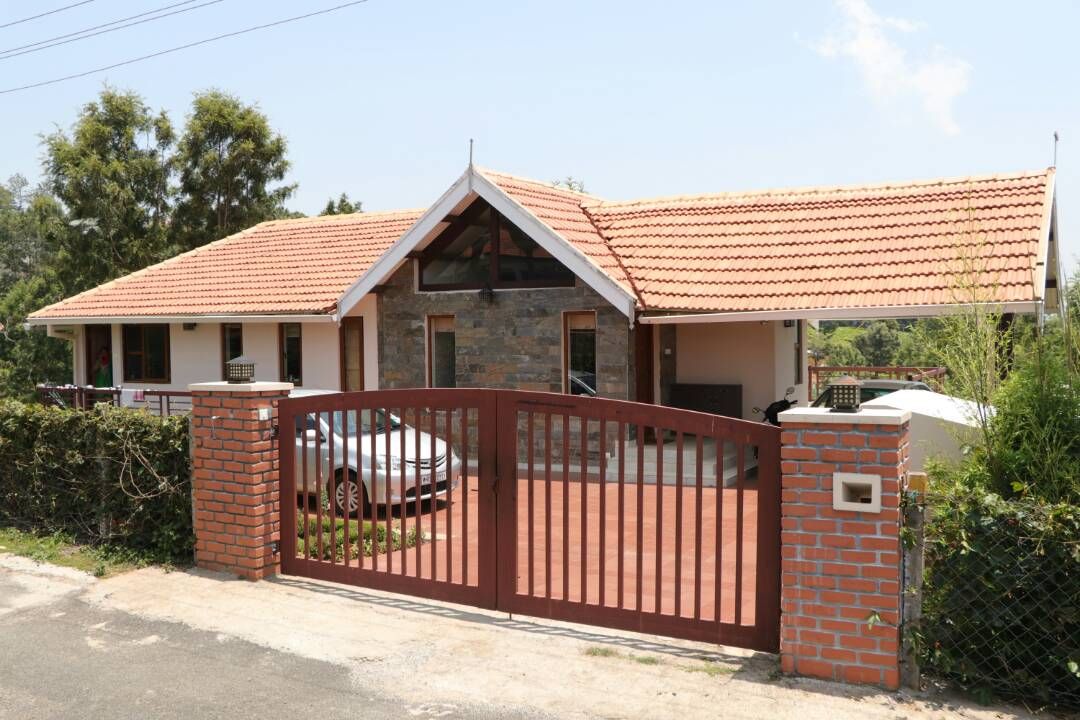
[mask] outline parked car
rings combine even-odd
[[[370,410],[334,412],[331,429],[329,413],[308,413],[304,428],[296,431],[295,481],[298,495],[304,494],[304,463],[307,467],[308,495],[317,497],[325,489],[340,515],[355,516],[361,509],[365,515],[371,514],[371,503],[386,505],[388,489],[390,505],[413,502],[440,498],[460,484],[462,467],[458,457],[443,439],[434,438],[434,455],[432,436],[402,423],[394,414]],[[296,390],[292,396],[325,394],[331,391]],[[386,453],[386,433],[390,434],[390,453]],[[346,435],[348,439],[348,456],[343,458]],[[372,454],[372,433],[376,436],[374,454]],[[334,454],[333,473],[330,460],[331,446]],[[343,467],[347,469],[349,482],[345,482]],[[403,439],[405,453],[401,453]]]
[[[862,379],[858,381],[860,386],[860,403],[864,403],[900,390],[910,389],[933,391],[925,382],[917,381],[890,379]],[[829,406],[831,400],[831,388],[826,388],[812,404],[813,407]]]

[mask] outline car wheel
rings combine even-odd
[[[345,517],[356,518],[360,511],[366,517],[372,513],[364,484],[358,480],[356,473],[349,469],[347,483],[343,481],[343,476],[341,472],[336,473],[332,497],[338,517]]]

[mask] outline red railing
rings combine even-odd
[[[652,405],[554,394],[495,390],[396,390],[287,398],[279,404],[283,572],[501,609],[505,611],[776,651],[779,639],[779,429],[765,424]]]
[[[826,388],[831,380],[843,376],[849,376],[861,379],[870,379],[877,378],[922,381],[934,387],[940,387],[942,380],[947,374],[947,369],[943,367],[887,366],[812,366],[808,366],[808,398],[810,402],[815,401]]]
[[[97,404],[104,402],[112,405],[146,409],[155,415],[166,416],[184,414],[191,411],[191,393],[187,391],[167,390],[135,390],[127,391],[119,387],[107,388],[96,388],[87,386],[39,384],[36,388],[39,401],[44,405],[86,410]]]

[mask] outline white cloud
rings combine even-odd
[[[883,16],[876,13],[865,0],[834,0],[846,19],[843,28],[812,46],[820,56],[850,58],[857,67],[870,94],[877,102],[888,105],[913,99],[919,103],[923,112],[943,131],[952,135],[960,131],[953,114],[953,102],[967,90],[971,66],[966,61],[953,57],[943,48],[937,47],[929,57],[915,60],[908,57],[908,52],[889,35],[893,33],[916,33],[922,29],[922,24],[907,19]]]

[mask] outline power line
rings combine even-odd
[[[151,59],[221,40],[329,13],[360,4],[365,3],[369,0],[353,0],[355,1],[317,11],[227,33],[123,61],[81,72],[48,80],[16,87],[0,90],[0,96],[16,92],[50,85],[87,76]]]
[[[182,5],[190,4],[196,0],[186,0],[186,1],[145,13],[84,30],[12,49],[0,51],[0,61],[27,54],[41,51],[62,45],[117,31],[126,28],[146,23],[195,10],[225,1],[223,0],[211,0],[198,5],[177,10],[121,25],[117,27],[106,27],[128,20]],[[108,29],[97,30],[103,27]],[[77,34],[79,37],[70,37]],[[57,39],[59,42],[50,42]]]
[[[44,17],[61,12],[66,10],[93,2],[95,0],[84,0],[49,11],[4,24],[0,24],[0,29],[20,24]]]
[[[127,21],[164,11],[178,6],[190,4],[197,0],[183,0],[183,1],[152,10],[105,23],[81,30],[45,39],[41,41],[11,48],[0,50],[0,55],[5,55],[16,51],[34,47],[55,41],[71,37],[121,23]]]

